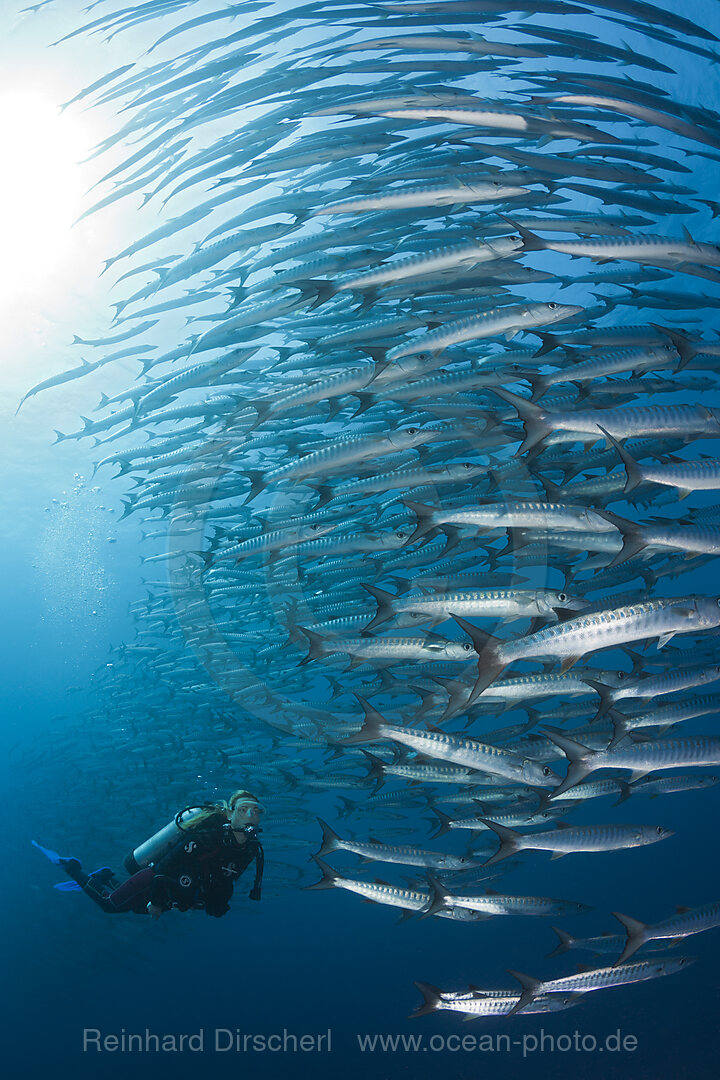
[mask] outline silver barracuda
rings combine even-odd
[[[581,307],[550,302],[512,306],[506,309],[495,309],[479,313],[458,321],[448,323],[438,328],[419,335],[405,344],[396,346],[388,351],[387,358],[393,360],[418,353],[437,352],[459,343],[496,337],[513,338],[519,331],[532,331],[534,327],[543,326],[573,317],[582,311]]]
[[[708,736],[681,737],[622,744],[611,749],[593,750],[555,729],[551,730],[546,729],[547,736],[564,752],[569,764],[566,777],[552,794],[552,798],[568,790],[597,770],[605,768],[627,770],[631,772],[631,782],[645,777],[648,773],[684,767],[706,767],[720,764],[720,739]]]
[[[474,739],[467,739],[442,733],[399,727],[387,723],[378,712],[361,699],[359,699],[365,711],[365,719],[361,729],[346,739],[344,743],[353,744],[386,739],[398,742],[430,758],[453,763],[496,776],[501,776],[513,782],[529,784],[541,787],[553,787],[557,777],[550,768],[523,758],[507,750],[479,742]]]
[[[317,854],[320,859],[335,851],[348,851],[369,860],[445,870],[471,869],[481,865],[480,861],[472,858],[426,851],[408,846],[394,846],[376,842],[361,842],[343,839],[322,819],[318,819],[323,835],[321,847]]]
[[[647,924],[617,912],[612,912],[625,928],[627,938],[617,964],[623,964],[643,946],[648,943],[668,940],[672,943],[676,943],[692,935],[720,926],[720,902],[713,902],[696,908],[679,907],[675,915],[657,923]]]
[[[696,633],[720,626],[720,598],[690,597],[652,600],[583,615],[543,629],[526,637],[505,642],[493,637],[460,617],[454,616],[461,629],[470,636],[478,657],[478,676],[468,703],[472,704],[498,677],[508,665],[518,660],[538,657],[562,659],[561,673],[568,670],[582,657],[598,650],[657,637],[659,647],[666,645],[675,634]]]

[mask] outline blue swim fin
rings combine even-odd
[[[56,852],[37,843],[36,841],[32,840],[31,842],[38,850],[44,854],[49,861],[55,865],[61,865],[61,856]]]
[[[74,891],[82,891],[82,887],[75,881],[64,881],[54,885],[53,888],[59,891],[67,892]]]

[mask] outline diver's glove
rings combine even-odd
[[[150,901],[146,906],[146,909],[153,919],[154,920],[158,919],[163,913],[164,909],[154,904]]]

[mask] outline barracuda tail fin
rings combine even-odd
[[[595,513],[609,522],[620,532],[623,539],[623,546],[617,554],[607,565],[608,569],[620,564],[636,556],[646,547],[646,543],[640,530],[634,522],[606,510],[594,509]]]
[[[393,601],[397,599],[395,595],[386,591],[365,583],[361,583],[363,588],[376,600],[377,606],[377,613],[364,628],[364,632],[370,632],[392,618],[394,614],[393,606]]]
[[[428,902],[422,909],[419,919],[425,919],[443,910],[447,910],[448,905],[447,902],[450,894],[444,887],[441,881],[432,873],[428,871],[427,878],[430,890],[430,894]]]
[[[523,243],[523,252],[529,252],[543,250],[547,249],[547,243],[534,233],[525,227],[520,225],[510,218],[503,215],[499,215],[505,221],[518,233]]]
[[[616,710],[612,710],[610,715],[613,723],[613,736],[607,747],[608,750],[612,749],[625,738],[628,734],[632,732],[633,728],[631,719]]]
[[[451,816],[446,814],[442,811],[433,806],[429,807],[438,819],[438,825],[436,831],[430,836],[433,840],[448,833],[451,829],[453,820]]]
[[[347,745],[375,741],[382,738],[381,726],[387,723],[378,711],[373,708],[370,704],[358,695],[354,695],[363,708],[365,715],[362,726],[357,732],[346,737],[342,744]]]
[[[365,750],[361,750],[366,760],[368,771],[367,778],[375,781],[375,785],[372,794],[377,794],[384,787],[385,779],[384,762],[376,756]]]
[[[301,666],[306,664],[321,657],[326,654],[325,644],[326,638],[321,635],[302,626],[296,627],[307,637],[309,644],[309,650],[307,656],[300,661]]]
[[[581,782],[592,770],[590,762],[595,752],[577,741],[569,738],[557,729],[546,727],[542,731],[565,755],[569,763],[565,779],[553,791],[548,798],[552,799]]]
[[[416,527],[404,546],[408,546],[421,537],[425,535],[435,527],[434,520],[435,508],[407,500],[401,500],[403,504],[416,515],[417,521]]]
[[[631,956],[644,944],[647,939],[647,925],[635,919],[622,914],[618,912],[612,912],[613,916],[619,920],[625,929],[627,936],[626,946],[614,966],[616,966],[626,961]]]
[[[437,987],[427,983],[416,981],[415,985],[420,991],[423,997],[423,1003],[410,1014],[408,1018],[415,1018],[430,1014],[438,1009],[441,1001],[441,991]]]
[[[523,423],[525,438],[516,454],[519,455],[526,451],[533,450],[545,439],[552,429],[552,425],[548,420],[547,413],[537,405],[523,397],[501,388],[492,387],[491,391],[514,408]]]
[[[321,858],[339,849],[340,845],[340,838],[336,832],[322,819],[318,817],[317,820],[322,830],[322,841],[320,849],[315,855],[310,858]]]
[[[497,835],[500,841],[500,846],[497,851],[483,864],[486,867],[502,860],[514,854],[522,848],[522,835],[511,829],[484,818],[478,819]]]
[[[613,694],[613,688],[589,677],[583,677],[582,681],[597,693],[600,699],[600,703],[597,712],[590,722],[593,723],[600,719],[612,709],[614,703]]]
[[[604,428],[598,424],[599,429],[607,441],[612,444],[622,461],[625,468],[627,478],[624,490],[624,494],[629,494],[643,482],[643,477],[640,469],[634,458],[626,451],[621,443]]]
[[[560,346],[561,342],[555,334],[534,329],[533,332],[537,338],[538,336],[542,343],[540,349],[538,349],[534,355],[536,359],[552,351]]]
[[[475,651],[478,656],[478,677],[465,705],[470,706],[499,676],[508,665],[499,658],[498,653],[499,639],[480,629],[459,616],[449,613],[461,629],[471,638]]]
[[[654,323],[649,323],[655,329],[668,337],[676,349],[680,357],[680,362],[677,369],[678,372],[683,369],[696,354],[702,345],[693,342],[686,336],[674,328],[670,328]]]
[[[520,983],[522,991],[518,1001],[506,1015],[511,1015],[520,1011],[528,1005],[538,996],[541,991],[542,984],[540,980],[520,972],[511,969],[507,969],[509,974]]]
[[[343,875],[338,873],[318,856],[315,855],[311,858],[316,862],[322,873],[322,878],[317,882],[303,888],[309,891],[313,890],[328,889],[334,887],[337,881],[342,879]]]
[[[569,933],[557,927],[553,926],[552,928],[559,940],[557,946],[550,952],[546,954],[546,958],[551,958],[555,956],[563,954],[571,949],[575,940]]]

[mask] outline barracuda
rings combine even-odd
[[[568,670],[583,656],[591,652],[656,637],[660,647],[667,644],[675,634],[698,632],[720,626],[720,599],[691,597],[652,600],[581,616],[513,641],[502,642],[457,616],[454,621],[470,636],[479,659],[477,680],[469,701],[471,705],[509,664],[518,660],[540,657],[562,658],[561,673]]]
[[[360,730],[345,740],[346,745],[388,739],[402,744],[433,759],[438,759],[464,766],[518,783],[531,784],[540,787],[552,787],[557,778],[550,768],[525,759],[509,751],[480,742],[474,739],[466,739],[437,732],[403,728],[388,724],[378,712],[362,699],[358,698],[365,712],[365,720]]]
[[[317,856],[313,856],[323,875],[319,882],[305,887],[310,890],[340,888],[360,896],[366,900],[402,909],[409,913],[421,911],[427,903],[428,898],[427,894],[416,890],[398,887],[382,882],[368,882],[345,877],[331,867]],[[437,913],[439,917],[451,918],[463,922],[479,921],[484,917],[481,913],[460,908],[456,908]]]
[[[387,351],[387,360],[394,360],[421,352],[438,352],[452,345],[468,341],[499,337],[510,339],[521,331],[531,331],[536,327],[568,319],[582,311],[581,307],[550,302],[512,306],[506,309],[499,308],[479,313],[468,318],[449,323],[420,335],[405,344],[396,346]]]
[[[561,749],[569,763],[567,776],[550,797],[552,798],[573,787],[587,776],[601,768],[613,768],[631,771],[630,782],[646,777],[647,773],[688,766],[703,767],[720,764],[720,739],[704,736],[666,739],[621,745],[610,750],[592,750],[555,729],[546,729],[547,737]]]
[[[439,595],[423,594],[396,596],[374,586],[364,583],[364,587],[377,602],[377,615],[364,627],[369,632],[400,614],[408,613],[431,617],[434,625],[451,618],[450,612],[472,617],[492,617],[506,619],[520,618],[557,620],[557,609],[562,608],[567,611],[582,611],[588,602],[568,597],[567,594],[548,590],[467,590]]]
[[[528,1004],[540,995],[549,994],[585,993],[613,988],[677,973],[687,968],[696,959],[689,957],[677,957],[672,959],[661,959],[654,961],[645,961],[614,967],[599,968],[551,980],[539,980],[516,971],[508,971],[521,983],[522,993],[518,1002],[512,1011],[517,1012],[525,1009]]]
[[[612,914],[622,923],[627,935],[625,946],[617,962],[618,965],[623,964],[640,948],[647,943],[668,940],[674,944],[690,936],[720,926],[720,902],[714,902],[695,908],[679,908],[677,914],[657,923],[646,924],[618,912]]]
[[[323,832],[321,848],[316,855],[321,858],[335,851],[348,851],[369,860],[445,870],[471,869],[481,865],[480,861],[472,858],[427,851],[407,846],[393,846],[374,841],[364,842],[342,839],[324,820],[317,818]]]

